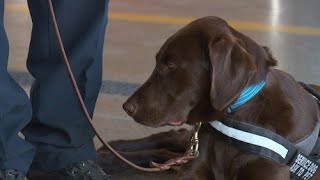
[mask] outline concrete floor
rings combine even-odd
[[[172,34],[191,20],[202,16],[213,15],[226,19],[237,29],[264,45],[269,46],[279,63],[279,68],[284,70],[294,75],[296,79],[310,83],[320,84],[320,14],[318,10],[320,1],[316,0],[240,0],[236,1],[230,0],[221,1],[217,0],[182,0],[178,1],[166,0],[141,0],[137,1],[125,0],[110,0],[110,19],[105,41],[104,56],[104,80],[94,119],[101,132],[107,140],[136,138],[145,136],[152,133],[169,129],[169,127],[155,129],[144,127],[133,122],[124,112],[121,107],[126,98],[149,76],[155,64],[155,54],[165,40]],[[10,43],[10,50],[9,70],[18,82],[28,91],[32,80],[25,67],[28,44],[30,39],[31,23],[25,0],[6,0],[5,21],[6,30],[8,34]],[[166,175],[152,176],[132,172],[114,176],[114,179],[130,179],[125,177],[129,174],[131,179],[173,179]]]

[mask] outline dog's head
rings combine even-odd
[[[138,122],[145,125],[156,127],[168,124],[175,125],[180,125],[186,122],[191,123],[202,121],[210,121],[211,116],[215,111],[223,112],[238,96],[243,88],[249,84],[257,82],[265,77],[269,66],[273,66],[277,64],[270,54],[267,48],[258,45],[254,41],[230,27],[224,20],[214,17],[206,17],[194,21],[180,30],[168,39],[160,49],[156,56],[156,66],[153,72],[147,81],[125,102],[123,106],[126,112]]]

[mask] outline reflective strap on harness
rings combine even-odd
[[[222,119],[224,120],[215,121],[202,125],[210,132],[217,132],[222,135],[226,137],[226,142],[237,147],[239,149],[259,156],[289,166],[292,178],[297,179],[306,180],[311,179],[318,169],[319,165],[316,161],[304,153],[298,148],[293,144],[281,136],[269,130],[256,126],[242,122],[229,119]],[[317,126],[319,129],[319,122]]]

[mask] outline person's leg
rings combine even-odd
[[[24,128],[31,119],[32,114],[31,105],[27,95],[21,87],[12,79],[8,73],[7,68],[9,48],[8,41],[4,27],[3,19],[4,11],[4,0],[0,0],[0,170],[10,169],[14,169],[26,173],[30,165],[34,155],[34,149],[33,145],[19,137],[18,134],[22,128]]]
[[[39,170],[48,172],[64,168],[74,163],[85,160],[92,160],[96,158],[96,151],[93,142],[94,133],[86,119],[79,105],[61,58],[61,54],[59,50],[52,26],[51,18],[49,14],[48,5],[46,0],[29,0],[28,3],[33,23],[32,36],[30,44],[28,59],[28,69],[35,79],[31,92],[31,99],[33,110],[33,117],[32,122],[22,131],[28,141],[34,144],[37,148],[34,161],[32,166],[32,170]],[[52,0],[65,49],[85,103],[92,116],[102,80],[102,57],[105,31],[107,20],[108,0]]]

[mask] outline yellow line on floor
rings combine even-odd
[[[228,23],[235,28],[239,30],[257,31],[268,32],[279,32],[298,35],[320,36],[320,28],[303,26],[279,25],[274,25],[262,23],[255,22],[251,22],[235,20],[228,20]],[[140,14],[136,13],[114,12],[110,11],[109,14],[109,20],[126,21],[137,22],[142,23],[163,24],[180,25],[184,25],[190,22],[196,18],[188,17],[164,16],[160,15]],[[28,11],[27,6],[23,4],[17,4],[7,3],[5,6],[5,11],[10,12],[14,12],[27,13]]]

